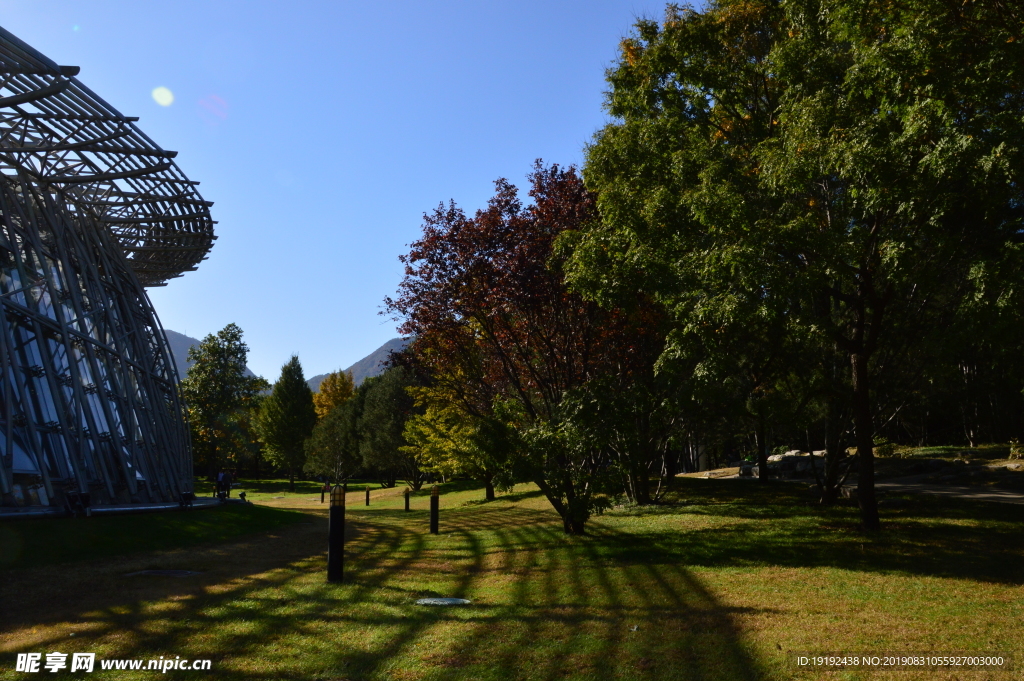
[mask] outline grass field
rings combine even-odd
[[[1024,662],[1020,627],[1024,617],[1024,507],[920,498],[882,507],[885,532],[875,538],[858,532],[855,507],[817,508],[798,486],[731,480],[677,479],[664,505],[649,509],[621,508],[594,519],[585,538],[566,538],[546,501],[526,485],[492,503],[482,503],[482,490],[458,483],[443,486],[441,535],[428,535],[426,492],[415,496],[411,513],[402,511],[401,490],[375,490],[368,509],[361,490],[349,495],[346,581],[338,585],[324,583],[326,510],[311,489],[285,495],[269,490],[258,506],[236,507],[257,523],[302,512],[302,520],[230,539],[160,551],[147,550],[115,557],[0,571],[0,679],[33,678],[13,671],[16,652],[96,652],[99,658],[211,658],[212,672],[168,672],[176,678],[361,680],[365,679],[1017,679],[1020,672],[818,672],[798,670],[790,660],[795,652],[1004,652]],[[414,605],[423,596],[458,596],[474,601],[467,608],[433,609]],[[127,572],[156,567],[201,571],[188,578],[124,577]],[[155,672],[95,672],[93,678],[154,678]]]
[[[116,515],[74,519],[52,518],[0,521],[0,569],[27,567],[129,554],[172,547],[185,547],[211,542],[223,542],[242,535],[263,531],[307,519],[305,515],[293,510],[229,504],[201,511]]]

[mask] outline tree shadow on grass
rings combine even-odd
[[[954,499],[935,499],[922,495],[900,496],[898,507],[882,506],[883,531],[874,535],[859,530],[859,510],[851,504],[821,507],[789,484],[763,485],[746,481],[677,480],[664,506],[650,510],[649,516],[665,514],[707,516],[725,521],[721,525],[675,532],[635,532],[609,535],[601,548],[610,561],[662,561],[673,558],[686,564],[712,567],[731,566],[831,567],[872,572],[895,572],[915,575],[958,578],[1015,585],[1024,584],[1024,548],[1019,539],[1019,529],[1024,522],[1024,506]],[[600,534],[602,525],[599,520],[591,531]]]
[[[217,677],[232,679],[554,679],[558,678],[755,679],[764,676],[759,663],[748,654],[731,615],[687,570],[676,563],[614,563],[598,547],[616,534],[606,529],[599,537],[565,538],[554,515],[533,509],[507,508],[453,510],[444,515],[441,535],[429,536],[420,518],[386,510],[352,519],[344,585],[325,584],[322,547],[310,543],[325,536],[323,520],[283,547],[264,546],[282,555],[276,567],[268,557],[257,572],[241,563],[221,570],[217,580],[200,587],[170,586],[159,600],[110,598],[107,606],[74,615],[84,625],[74,642],[50,635],[9,651],[103,651],[100,657],[150,659],[163,655],[212,660]],[[465,608],[435,609],[414,605],[424,595],[462,596],[474,602]],[[177,678],[208,678],[209,673],[175,671]],[[118,678],[113,671],[97,678]]]

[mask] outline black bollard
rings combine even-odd
[[[327,483],[326,483],[322,486],[321,493],[321,502],[319,503],[323,504],[325,500],[325,492],[327,488]]]
[[[405,511],[410,511],[410,489],[407,487],[404,493],[405,505]]]
[[[439,534],[439,487],[436,485],[432,488],[430,504],[430,534]]]
[[[327,582],[343,582],[344,535],[345,529],[345,496],[346,490],[344,485],[336,485],[331,489],[329,519],[329,539],[327,569]]]
[[[370,488],[371,487],[367,486],[365,492],[365,504],[366,506],[370,506]]]

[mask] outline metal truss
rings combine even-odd
[[[30,506],[71,507],[92,504],[138,504],[184,500],[192,490],[191,449],[169,346],[143,286],[158,286],[197,267],[215,240],[208,203],[170,159],[176,155],[157,146],[133,124],[136,119],[123,116],[76,80],[77,67],[59,66],[0,27],[0,511]]]

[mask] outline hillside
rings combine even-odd
[[[383,363],[386,362],[391,352],[399,352],[408,345],[409,339],[395,338],[388,341],[376,350],[346,369],[352,374],[355,385],[359,386],[366,378],[376,376],[383,372]],[[320,384],[327,374],[321,374],[308,379],[307,383],[314,392],[318,391]]]
[[[367,378],[379,375],[383,370],[383,364],[388,358],[392,351],[399,352],[409,343],[408,339],[396,338],[390,340],[368,355],[346,369],[352,373],[356,387]],[[183,378],[190,364],[187,359],[187,354],[190,347],[199,344],[199,340],[171,330],[164,329],[179,373],[179,378]],[[307,384],[314,392],[318,391],[320,384],[327,374],[320,374],[307,380]],[[246,367],[246,375],[253,376],[253,372]]]

